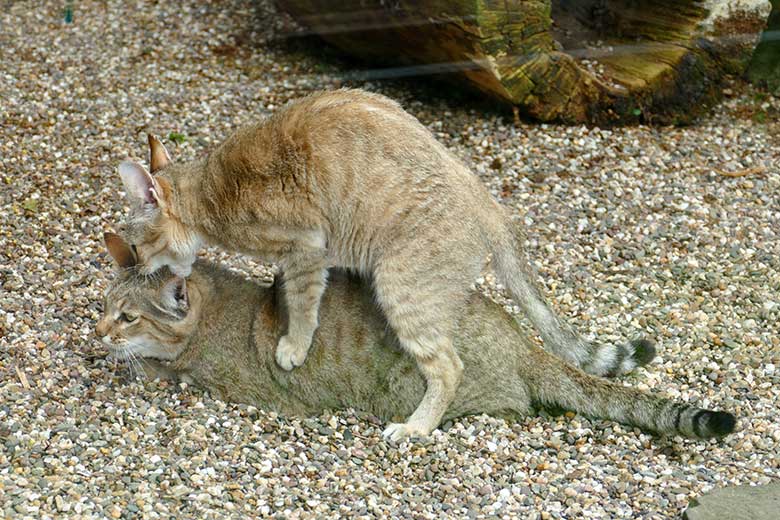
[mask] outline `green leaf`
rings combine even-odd
[[[38,199],[29,198],[24,201],[22,205],[24,209],[33,213],[37,211],[38,205]]]
[[[184,134],[179,133],[175,132],[170,132],[168,138],[169,140],[176,143],[176,144],[180,144],[186,141],[188,137]]]
[[[638,116],[639,116],[642,114],[642,110],[640,108],[636,108],[632,110],[633,115]]]
[[[756,122],[761,123],[765,123],[767,119],[767,113],[764,111],[760,111],[755,113],[752,117],[752,119]]]
[[[64,14],[64,19],[65,23],[69,24],[73,22],[73,0],[68,0],[65,7]]]

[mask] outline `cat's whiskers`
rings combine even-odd
[[[143,368],[140,364],[137,358],[134,354],[130,353],[129,359],[130,359],[133,374],[135,378],[141,377],[145,379],[145,372]]]
[[[146,379],[146,373],[139,359],[137,354],[133,351],[131,347],[141,347],[142,345],[125,339],[118,347],[120,356],[123,361],[125,361],[131,372],[134,377],[140,376]]]
[[[117,354],[115,357],[118,361],[121,360],[130,370],[132,374],[133,371],[132,362],[130,358],[130,353],[127,341],[122,341],[121,344],[116,345],[117,349]]]
[[[140,376],[144,379],[147,379],[145,370],[140,360],[138,355],[132,350],[128,349],[128,353],[132,363],[135,369],[136,376]],[[135,343],[128,342],[132,346],[141,346]]]

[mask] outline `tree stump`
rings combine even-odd
[[[641,122],[662,123],[688,123],[720,96],[719,82],[726,74],[743,74],[771,9],[768,0],[448,0],[346,0],[340,3],[323,0],[278,0],[278,4],[300,23],[340,49],[374,64],[402,66],[384,70],[383,76],[438,73],[466,82],[494,97],[518,107],[522,113],[542,121],[602,124]]]

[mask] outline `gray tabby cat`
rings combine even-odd
[[[106,236],[107,247],[121,268],[106,294],[104,315],[95,329],[116,356],[145,358],[159,372],[206,388],[222,399],[253,404],[259,407],[292,415],[315,415],[325,410],[351,407],[372,413],[385,420],[412,413],[425,391],[426,383],[416,369],[412,358],[399,349],[366,283],[334,273],[321,302],[321,321],[306,365],[290,373],[276,366],[274,350],[279,333],[285,329],[288,317],[279,285],[263,287],[215,265],[198,260],[186,281],[164,268],[148,277],[135,270],[136,255],[118,235]],[[455,349],[464,363],[464,375],[443,415],[443,420],[469,414],[486,413],[512,418],[529,414],[536,405],[560,406],[591,417],[610,419],[657,433],[699,438],[721,437],[735,430],[735,417],[729,413],[701,409],[589,375],[530,343],[519,324],[500,307],[475,291],[464,301],[465,312],[453,332]]]
[[[275,360],[286,371],[303,364],[318,324],[318,311],[329,267],[348,268],[372,278],[378,302],[403,348],[414,357],[428,385],[422,401],[404,424],[391,424],[385,433],[392,438],[429,433],[439,423],[456,392],[463,368],[451,340],[470,288],[490,253],[498,276],[537,328],[549,349],[598,376],[628,372],[653,351],[648,341],[605,347],[590,345],[554,315],[535,285],[535,276],[521,250],[523,241],[506,212],[490,195],[480,181],[415,118],[387,97],[358,90],[341,90],[316,94],[291,103],[265,121],[239,129],[204,159],[174,165],[161,142],[150,137],[150,174],[139,164],[124,161],[118,169],[135,206],[128,225],[128,236],[137,249],[143,271],[150,274],[165,265],[186,277],[203,242],[248,254],[279,264],[283,272],[284,294],[291,318],[278,343]]]

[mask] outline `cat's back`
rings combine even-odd
[[[399,103],[383,95],[359,89],[341,89],[329,91],[318,91],[289,103],[272,116],[271,120],[283,126],[292,127],[298,122],[304,122],[310,124],[321,121],[326,114],[328,116],[325,121],[335,124],[352,120],[356,113],[385,113],[406,114]]]
[[[320,91],[289,103],[270,118],[267,123],[268,130],[280,139],[286,139],[299,144],[307,144],[321,149],[338,149],[355,141],[367,142],[380,139],[384,136],[396,140],[400,136],[391,129],[403,128],[408,131],[425,132],[424,127],[395,101],[382,95],[358,89],[342,89],[331,91]]]
[[[329,184],[337,175],[356,173],[365,178],[372,172],[382,177],[389,174],[403,174],[404,169],[417,171],[423,176],[442,174],[461,176],[467,173],[465,167],[436,140],[429,130],[395,101],[382,95],[358,89],[340,89],[331,91],[320,91],[290,102],[267,118],[239,129],[221,144],[212,156],[221,167],[220,171],[230,171],[233,176],[245,174],[255,177],[277,177],[281,175],[293,175],[300,181],[306,181],[305,177],[314,176],[323,184]],[[397,181],[404,183],[413,180],[395,177]]]
[[[387,230],[409,215],[421,215],[417,221],[430,221],[430,214],[461,214],[489,204],[487,193],[467,167],[434,138],[430,131],[396,102],[382,95],[356,89],[342,89],[315,93],[291,102],[263,121],[241,129],[223,144],[215,155],[220,166],[213,176],[230,208],[255,208],[262,200],[261,212],[273,212],[277,221],[280,216],[300,224],[311,225],[327,220],[333,234],[347,236],[373,236],[377,223]]]
[[[395,101],[382,95],[357,89],[342,89],[316,93],[289,104],[269,120],[269,129],[279,140],[291,143],[307,161],[310,171],[321,175],[318,179],[325,185],[333,187],[338,200],[350,193],[385,193],[391,195],[409,188],[418,187],[428,191],[438,191],[468,184],[470,190],[473,177],[465,166],[439,142],[422,123]]]
[[[332,160],[345,165],[346,154],[377,147],[387,148],[389,143],[398,141],[398,127],[405,128],[407,137],[411,131],[426,134],[425,128],[396,102],[382,95],[356,89],[341,89],[332,91],[320,91],[290,102],[268,117],[238,129],[211,154],[211,160],[218,165],[220,170],[229,172],[234,176],[241,173],[260,174],[274,176],[297,166],[326,167]]]

